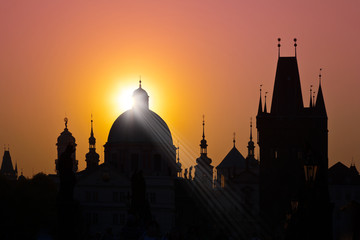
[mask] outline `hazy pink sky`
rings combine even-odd
[[[66,115],[69,119],[69,129],[75,137],[78,145],[77,154],[80,169],[84,169],[90,128],[90,114],[94,115],[95,136],[97,140],[97,150],[103,162],[103,147],[113,121],[125,110],[116,102],[124,89],[136,89],[140,74],[143,80],[143,86],[150,94],[150,108],[157,112],[168,124],[172,131],[175,145],[180,141],[181,159],[186,166],[192,165],[199,154],[202,115],[206,114],[206,136],[209,145],[208,152],[216,167],[231,149],[233,132],[236,132],[236,145],[243,155],[247,154],[246,147],[249,135],[249,119],[256,117],[260,83],[268,93],[268,105],[271,99],[277,60],[277,38],[282,37],[281,56],[294,55],[293,38],[298,38],[298,61],[305,106],[309,101],[309,88],[312,83],[317,89],[319,68],[323,69],[323,89],[329,120],[329,166],[340,160],[349,166],[352,159],[360,167],[359,129],[360,117],[360,73],[359,69],[360,41],[360,1],[207,1],[167,1],[163,0],[143,1],[58,1],[37,0],[31,1],[0,1],[0,101],[1,105],[0,126],[0,144],[9,144],[11,156],[28,177],[40,171],[54,173],[56,154],[56,140],[64,126],[63,119]]]

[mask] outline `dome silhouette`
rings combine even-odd
[[[127,111],[122,114],[116,119],[111,128],[108,137],[108,143],[145,143],[160,144],[173,145],[171,133],[167,125],[163,119],[158,115],[154,112],[148,109],[138,109],[134,108]]]

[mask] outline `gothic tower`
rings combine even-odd
[[[203,119],[203,132],[202,139],[200,143],[200,157],[196,159],[195,173],[194,180],[199,182],[203,184],[204,186],[208,188],[212,188],[213,184],[213,167],[211,164],[212,160],[207,156],[207,142],[205,138],[205,122]]]
[[[295,56],[291,57],[280,57],[280,42],[279,45],[279,53],[271,106],[269,113],[262,110],[261,91],[257,117],[258,141],[260,152],[260,210],[265,218],[272,224],[279,226],[284,219],[289,210],[291,202],[295,200],[301,205],[305,206],[305,199],[309,197],[306,186],[304,167],[307,163],[309,154],[311,155],[318,169],[314,185],[315,193],[311,197],[316,195],[317,201],[322,203],[325,207],[329,203],[327,185],[328,153],[328,138],[327,117],[320,80],[315,106],[311,101],[308,107],[304,107],[301,88],[298,66],[296,54],[296,39],[294,39],[295,43]],[[327,210],[322,211],[325,218]]]
[[[66,117],[64,120],[65,124],[65,128],[63,132],[60,135],[57,140],[56,146],[57,146],[58,159],[57,159],[55,160],[56,170],[57,174],[59,170],[58,165],[58,160],[63,152],[65,151],[68,145],[72,145],[74,149],[74,150],[71,155],[72,160],[73,164],[73,172],[77,172],[78,168],[78,162],[76,159],[76,154],[75,156],[76,151],[76,147],[77,145],[75,142],[75,138],[73,137],[71,131],[70,133],[67,127],[68,121],[68,120]]]
[[[86,168],[87,170],[96,168],[99,164],[99,155],[100,154],[96,153],[96,148],[95,146],[96,140],[94,136],[93,129],[93,121],[91,118],[91,131],[89,139],[89,151],[86,155]]]

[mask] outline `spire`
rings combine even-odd
[[[264,109],[264,113],[267,113],[266,101],[267,95],[268,92],[265,92],[265,100]]]
[[[203,114],[203,124],[202,122],[203,128],[203,132],[202,139],[200,145],[200,151],[201,155],[207,155],[207,142],[205,138],[205,117]]]
[[[313,102],[312,97],[313,99],[312,94],[312,89],[313,85],[310,85],[310,102],[309,107],[312,108],[313,106]]]
[[[234,131],[233,136],[233,144],[235,148],[236,138],[235,140],[236,133]]]
[[[94,136],[93,127],[93,122],[92,113],[91,116],[91,131],[89,141],[89,149],[95,149],[95,146],[96,140]]]
[[[94,136],[93,127],[93,117],[91,113],[91,131],[89,139],[89,152],[85,155],[86,159],[85,159],[87,166],[86,164],[86,169],[91,169],[96,168],[99,164],[99,155],[100,154],[96,153],[95,143],[96,145],[96,140]]]
[[[95,135],[93,133],[93,122],[92,113],[91,116],[91,136]]]
[[[203,125],[202,123],[203,127],[203,133],[202,138],[205,139],[205,132],[204,128],[205,124],[205,119],[204,121],[205,117],[203,114]]]
[[[252,141],[252,118],[250,118],[250,141]]]
[[[321,73],[322,69],[320,67],[319,80],[319,87],[316,102],[315,108],[316,106],[317,111],[320,115],[327,116],[325,105],[325,104],[322,91],[321,82],[321,77],[322,77]]]
[[[280,45],[281,39],[282,38],[278,38],[278,46],[277,44],[278,48],[278,56],[280,59],[280,51],[281,43]]]
[[[255,149],[254,142],[252,140],[252,118],[250,118],[250,140],[249,140],[247,148],[248,148],[248,154],[247,159],[252,158],[254,158],[254,147]]]
[[[298,39],[294,38],[294,43],[295,53],[295,57],[297,57],[297,50],[296,52],[297,42],[296,44],[297,40]]]
[[[141,88],[141,81],[142,83],[141,78],[141,74],[139,77],[139,88]]]
[[[313,93],[313,97],[312,95],[313,100],[312,103],[313,103],[312,107],[315,107],[315,96],[316,92],[314,90]]]
[[[263,111],[262,110],[262,93],[261,95],[262,89],[261,90],[262,86],[261,84],[260,87],[260,97],[258,109],[258,115],[261,115]]]

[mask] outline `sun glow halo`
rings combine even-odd
[[[122,88],[120,93],[118,96],[117,102],[119,107],[121,111],[125,111],[131,109],[133,105],[133,100],[132,96],[134,89],[133,87],[129,87],[125,88]]]

